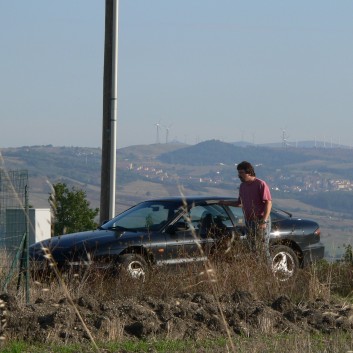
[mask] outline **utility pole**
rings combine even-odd
[[[102,149],[101,182],[100,211],[100,223],[115,216],[115,202],[116,168],[116,137],[117,115],[117,74],[118,52],[118,16],[119,0],[106,0],[105,11],[105,32],[104,55],[103,99],[103,115],[102,138]]]

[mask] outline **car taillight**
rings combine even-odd
[[[315,236],[316,234],[319,238],[321,234],[321,232],[320,228],[316,228],[318,229],[314,232]]]

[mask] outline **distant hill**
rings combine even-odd
[[[353,180],[353,151],[349,149],[333,148],[280,148],[253,146],[242,147],[216,140],[210,140],[194,145],[189,145],[178,143],[143,145],[139,145],[122,148],[117,150],[117,161],[118,183],[123,185],[136,180],[149,179],[141,173],[134,173],[132,166],[140,165],[142,167],[157,167],[175,177],[188,176],[207,178],[213,178],[218,170],[218,166],[222,165],[223,179],[232,183],[232,179],[235,175],[235,165],[243,160],[247,160],[257,166],[257,171],[261,177],[271,178],[275,177],[275,172],[281,170],[287,173],[306,175],[313,173],[324,175],[328,178],[347,179]],[[37,178],[43,178],[53,182],[60,180],[99,188],[101,171],[101,148],[67,147],[56,147],[49,145],[47,146],[26,146],[18,148],[5,148],[1,150],[3,161],[2,168],[13,169],[27,169],[32,179]]]
[[[260,144],[256,144],[249,142],[245,141],[241,141],[233,142],[234,145],[243,147],[254,146],[262,147],[279,148],[284,148],[282,147],[289,148],[325,148],[325,149],[329,148],[348,149],[352,149],[352,146],[349,146],[336,143],[319,140],[314,140],[294,141],[290,141],[286,140],[287,141]]]
[[[259,177],[265,178],[276,185],[279,177],[287,179],[291,177],[304,179],[315,174],[327,179],[342,179],[353,180],[353,154],[351,149],[331,148],[280,148],[253,146],[240,146],[216,140],[210,140],[194,145],[188,145],[179,143],[138,145],[117,149],[117,179],[118,189],[122,190],[128,185],[135,181],[154,182],[173,191],[173,185],[181,183],[197,193],[203,192],[207,193],[208,183],[200,183],[200,177],[204,180],[217,180],[216,187],[219,192],[235,189],[233,184],[237,181],[235,165],[243,160],[247,160],[254,164]],[[66,147],[49,146],[26,146],[18,148],[6,148],[1,150],[4,163],[2,168],[13,169],[28,169],[31,180],[32,192],[40,193],[41,189],[45,189],[46,197],[50,189],[46,181],[53,183],[60,181],[86,188],[96,203],[99,198],[101,167],[101,148]],[[343,201],[336,194],[334,199],[339,201],[330,200],[330,194],[314,195],[307,192],[292,196],[313,205],[322,204],[327,208],[338,209],[347,208],[348,193]],[[159,175],[154,175],[151,169],[159,169]]]
[[[250,146],[242,147],[216,140],[211,140],[200,143],[196,145],[187,147],[169,152],[162,153],[158,158],[161,162],[168,163],[194,165],[212,165],[222,163],[230,165],[235,165],[244,160],[248,160],[255,164],[260,164],[265,162],[275,167],[283,166],[283,162],[290,163],[299,163],[306,162],[311,159],[311,155],[303,154],[301,150],[292,149],[290,150],[269,148],[271,147]]]
[[[216,140],[210,140],[192,146],[188,146],[172,151],[162,153],[157,158],[160,162],[171,164],[182,164],[194,166],[198,166],[213,165],[221,163],[233,166],[244,160],[250,161],[253,165],[260,165],[268,172],[275,169],[284,168],[290,171],[294,171],[300,168],[304,171],[309,170],[314,170],[320,173],[325,173],[342,178],[349,178],[353,179],[353,150],[346,148],[316,148],[270,147],[250,145],[242,147]]]
[[[180,143],[170,143],[166,144],[162,144],[140,145],[136,145],[118,149],[117,152],[117,159],[120,160],[142,161],[149,160],[155,160],[159,156],[164,153],[171,153],[174,151],[188,147],[188,145]]]

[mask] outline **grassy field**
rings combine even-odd
[[[216,340],[205,340],[197,342],[185,340],[169,340],[133,341],[102,343],[98,343],[98,350],[89,345],[70,344],[65,346],[41,344],[35,345],[24,342],[14,342],[1,349],[0,352],[5,353],[95,353],[99,352],[104,353],[181,353],[224,353],[229,352],[246,353],[250,352],[255,353],[308,353],[350,353],[353,346],[353,339],[351,334],[343,333],[339,333],[331,336],[321,334],[287,335],[268,336],[264,335],[250,338],[246,337],[240,337],[233,340],[234,350],[228,345],[227,338],[220,338]]]

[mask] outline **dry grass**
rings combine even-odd
[[[334,296],[349,297],[353,289],[353,281],[346,280],[349,275],[353,279],[353,266],[346,264],[331,264],[324,262],[299,271],[298,275],[293,279],[283,282],[278,281],[273,275],[265,261],[254,261],[253,255],[245,253],[233,261],[222,261],[210,262],[206,268],[204,264],[194,262],[173,267],[151,267],[145,282],[130,279],[128,276],[96,269],[88,270],[84,273],[71,273],[60,276],[60,280],[46,279],[33,281],[31,288],[31,301],[35,301],[39,296],[48,299],[55,299],[65,294],[62,288],[62,282],[64,282],[70,296],[76,298],[87,295],[96,297],[102,300],[123,299],[127,297],[137,299],[143,296],[149,296],[161,299],[172,297],[188,293],[197,293],[201,292],[209,294],[230,295],[236,290],[251,293],[254,299],[269,302],[282,295],[288,296],[293,302],[312,301],[318,299],[328,301]]]
[[[353,266],[346,263],[330,264],[324,261],[299,272],[295,279],[285,282],[278,282],[264,261],[254,259],[254,254],[243,252],[241,256],[235,258],[223,252],[221,261],[212,261],[207,264],[193,263],[174,268],[159,267],[151,269],[147,279],[144,283],[131,279],[127,277],[92,269],[83,273],[72,273],[53,277],[49,280],[33,281],[31,285],[31,302],[39,299],[56,302],[64,296],[71,299],[72,305],[79,297],[89,297],[101,302],[126,298],[138,300],[148,296],[162,300],[166,298],[175,297],[188,293],[206,293],[214,297],[215,304],[219,305],[218,300],[224,295],[230,295],[236,291],[249,292],[255,300],[260,300],[269,303],[280,296],[285,295],[289,297],[293,303],[299,304],[318,299],[326,301],[330,301],[339,295],[341,302],[350,301],[353,288],[353,281],[347,282],[347,278],[353,278]],[[288,352],[321,352],[319,347],[331,347],[327,352],[341,352],[342,346],[346,351],[351,347],[346,338],[341,337],[334,341],[332,337],[320,336],[316,338],[308,335],[294,336],[282,336],[273,332],[273,317],[264,315],[259,318],[257,338],[236,337],[230,333],[225,346],[225,352],[281,352],[281,348]],[[108,318],[101,323],[108,335],[103,337],[97,336],[93,340],[111,342],[122,342],[127,339],[123,332],[125,324],[120,318]],[[101,351],[98,345],[91,345],[92,351]],[[25,299],[18,295],[19,302],[25,303]],[[224,320],[223,325],[228,325]]]

